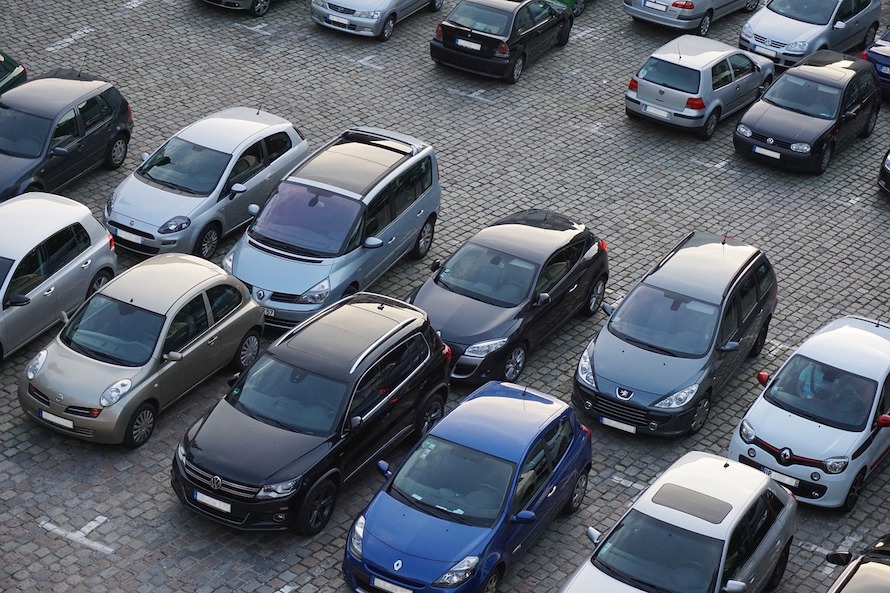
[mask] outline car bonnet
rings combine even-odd
[[[153,227],[157,228],[176,216],[189,216],[205,201],[212,198],[169,190],[144,182],[136,176],[135,171],[122,181],[115,191],[117,197],[114,202],[111,219],[126,223],[130,219],[139,221]]]
[[[331,275],[335,258],[287,257],[262,250],[253,245],[245,233],[233,249],[232,273],[242,281],[256,288],[294,295],[300,295]],[[337,287],[332,286],[332,291]]]
[[[752,131],[770,136],[774,136],[790,142],[812,142],[835,124],[834,120],[823,119],[787,110],[762,100],[754,103],[750,109],[743,116],[740,123],[749,127]]]
[[[605,574],[596,568],[588,557],[573,573],[561,588],[559,593],[584,593],[595,592],[622,593],[639,593],[640,590]]]
[[[756,35],[765,37],[769,40],[775,40],[785,44],[797,41],[808,41],[815,37],[828,26],[822,25],[807,23],[780,15],[764,7],[749,19],[748,23]],[[769,46],[768,42],[763,45]]]

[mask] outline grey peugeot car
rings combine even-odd
[[[118,185],[107,202],[104,212],[104,223],[122,247],[148,255],[172,252],[192,253],[208,259],[213,255],[222,237],[240,228],[250,220],[249,204],[264,204],[282,178],[309,153],[309,145],[303,134],[290,122],[278,116],[251,108],[235,107],[212,114],[182,129],[151,155],[144,154],[142,164]]]
[[[267,326],[290,328],[343,296],[365,289],[406,254],[420,259],[426,255],[432,243],[441,197],[436,153],[431,145],[410,136],[386,130],[362,127],[347,130],[329,142],[296,167],[279,185],[265,206],[251,205],[250,210],[256,217],[246,232],[222,261],[223,268],[247,284],[253,297],[263,308]]]
[[[312,0],[310,4],[310,15],[313,21],[322,26],[336,29],[360,36],[375,37],[381,41],[386,41],[391,37],[398,22],[425,8],[432,12],[440,11],[444,0],[336,0],[332,3],[325,0]]]

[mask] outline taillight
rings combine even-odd
[[[496,58],[497,57],[505,58],[509,57],[509,48],[507,44],[502,42],[499,45],[495,53]]]
[[[132,123],[133,122],[132,111],[131,107],[128,104],[127,110],[128,108],[127,115],[127,119],[128,123]]]
[[[863,50],[860,55],[861,59],[866,60],[868,59],[867,51]]]
[[[632,77],[628,85],[628,89],[631,91],[637,91],[638,87],[638,83],[637,79]]]
[[[443,34],[441,25],[437,25],[435,32],[434,39],[441,42],[443,39]]]
[[[687,100],[686,105],[687,108],[695,110],[700,110],[705,109],[705,103],[701,97],[692,97]]]
[[[592,439],[592,435],[591,431],[586,425],[582,423],[581,428],[588,438]]]
[[[599,243],[600,247],[602,251],[607,251],[607,244],[605,240],[601,239],[600,238]]]
[[[694,3],[688,0],[682,1],[679,0],[672,3],[672,7],[680,9],[694,9]]]
[[[115,247],[115,245],[114,236],[110,233],[108,233],[109,250],[114,251]]]
[[[446,361],[447,364],[450,365],[452,357],[452,351],[450,347],[446,343],[444,346],[443,353],[445,357]]]

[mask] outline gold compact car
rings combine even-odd
[[[20,376],[18,394],[21,407],[40,424],[62,433],[100,443],[122,443],[131,448],[142,446],[151,436],[159,413],[229,363],[238,371],[246,369],[257,358],[264,315],[241,282],[212,263],[190,255],[170,254],[153,257],[126,271],[96,292],[67,322],[57,337],[30,361]]]

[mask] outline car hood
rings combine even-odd
[[[0,153],[0,199],[13,198],[17,193],[17,186],[19,182],[36,163],[38,159],[13,156],[5,153]],[[7,190],[14,192],[7,196],[4,195]]]
[[[754,403],[745,416],[758,438],[779,449],[790,448],[795,455],[820,460],[832,457],[852,454],[862,437],[860,433],[845,431],[804,418],[775,406],[761,396]]]
[[[868,49],[869,52],[883,57],[890,57],[890,41],[879,39],[872,45]]]
[[[834,125],[833,121],[814,117],[787,110],[760,99],[753,104],[749,110],[742,117],[740,123],[746,125],[753,131],[770,136],[775,135],[792,142],[813,142]]]
[[[175,216],[188,216],[207,198],[168,190],[142,181],[135,173],[132,173],[120,183],[115,191],[117,196],[114,202],[112,217],[118,220],[129,219],[137,220],[154,227],[159,227]]]
[[[351,8],[357,12],[366,11],[370,11],[380,9],[391,3],[386,0],[342,0],[337,3],[340,6]]]
[[[303,434],[267,424],[240,412],[224,399],[220,401],[200,423],[197,429],[187,435],[188,454],[190,461],[202,468],[242,483],[257,485],[264,484],[281,470],[290,466],[326,442],[326,437]],[[283,477],[282,480],[294,477],[303,470],[295,468],[293,476]]]
[[[605,574],[595,567],[588,557],[570,576],[560,590],[564,593],[579,593],[596,592],[619,593],[640,593],[640,590]]]
[[[295,295],[303,293],[330,276],[334,260],[317,258],[294,259],[261,250],[254,246],[245,233],[233,249],[232,272],[239,279],[257,289],[263,289]]]
[[[756,35],[761,36],[787,44],[796,41],[808,41],[816,36],[825,29],[826,25],[819,25],[803,22],[780,15],[765,7],[762,8],[749,19],[748,23]]]
[[[450,291],[435,283],[434,278],[430,278],[420,289],[414,299],[413,304],[427,312],[431,325],[441,332],[442,340],[467,346],[481,340],[504,337],[511,328],[522,307],[506,308],[482,302]]]

